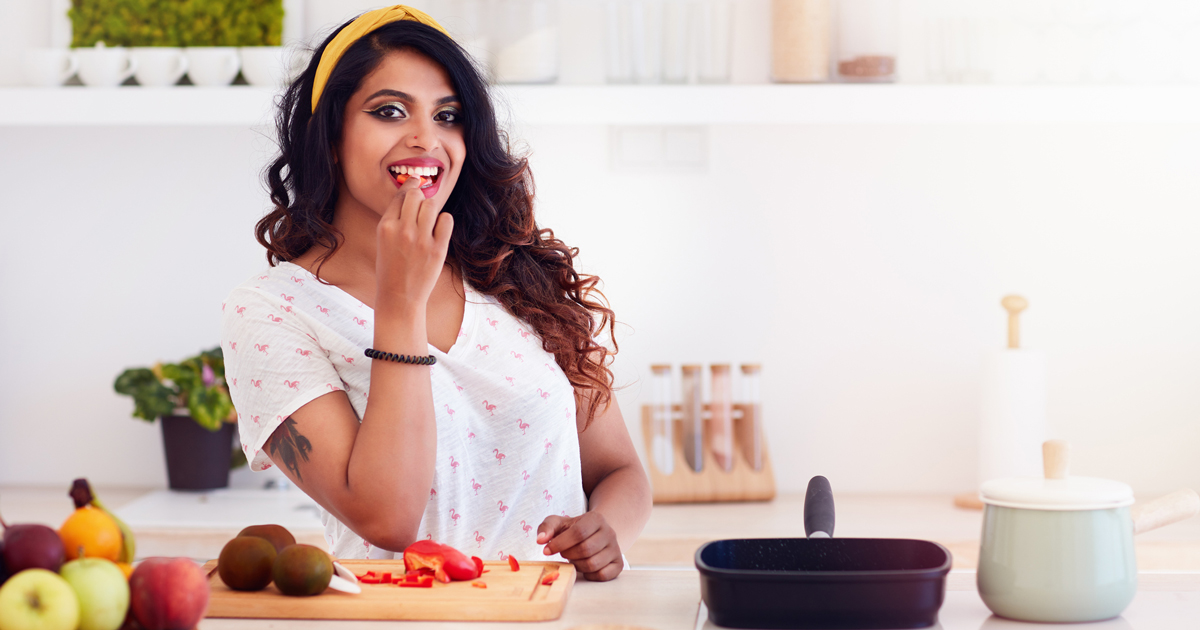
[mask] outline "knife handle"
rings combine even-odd
[[[815,476],[809,481],[804,506],[804,523],[806,535],[810,538],[828,538],[833,536],[835,521],[835,513],[833,496],[829,481],[824,476]]]

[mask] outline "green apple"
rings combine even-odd
[[[126,616],[130,600],[130,590],[124,574],[116,564],[106,559],[96,558],[82,558],[65,563],[60,570],[62,576],[74,590],[79,602],[80,613],[79,630],[115,630],[121,626]]]
[[[68,582],[57,574],[45,569],[36,568],[25,570],[11,577],[0,589],[0,630],[75,630],[79,623],[79,603],[75,593]]]

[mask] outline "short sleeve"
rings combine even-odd
[[[297,409],[323,394],[344,389],[341,379],[318,340],[321,335],[312,323],[276,298],[254,289],[239,287],[230,294],[223,307],[221,334],[227,381],[232,401],[237,412],[241,444],[253,471],[262,471],[272,466],[263,446],[274,430]]]

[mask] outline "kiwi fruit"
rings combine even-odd
[[[274,546],[266,539],[252,536],[234,537],[226,543],[219,555],[218,564],[218,573],[223,582],[232,589],[243,591],[255,591],[264,589],[273,579],[273,569],[277,554]]]
[[[308,596],[320,594],[329,586],[333,573],[333,563],[329,555],[323,550],[311,545],[295,544],[285,548],[277,554],[273,567],[273,576],[275,584],[282,594],[294,596]]]
[[[252,536],[265,539],[272,543],[277,553],[281,551],[286,547],[297,543],[292,533],[282,526],[273,524],[266,524],[264,525],[258,525],[248,526],[238,533],[238,537],[247,536]]]

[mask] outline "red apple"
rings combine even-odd
[[[147,630],[185,630],[193,628],[204,616],[209,596],[208,580],[199,566],[188,558],[167,558],[160,557],[147,559],[139,563],[130,578],[132,616]]]

